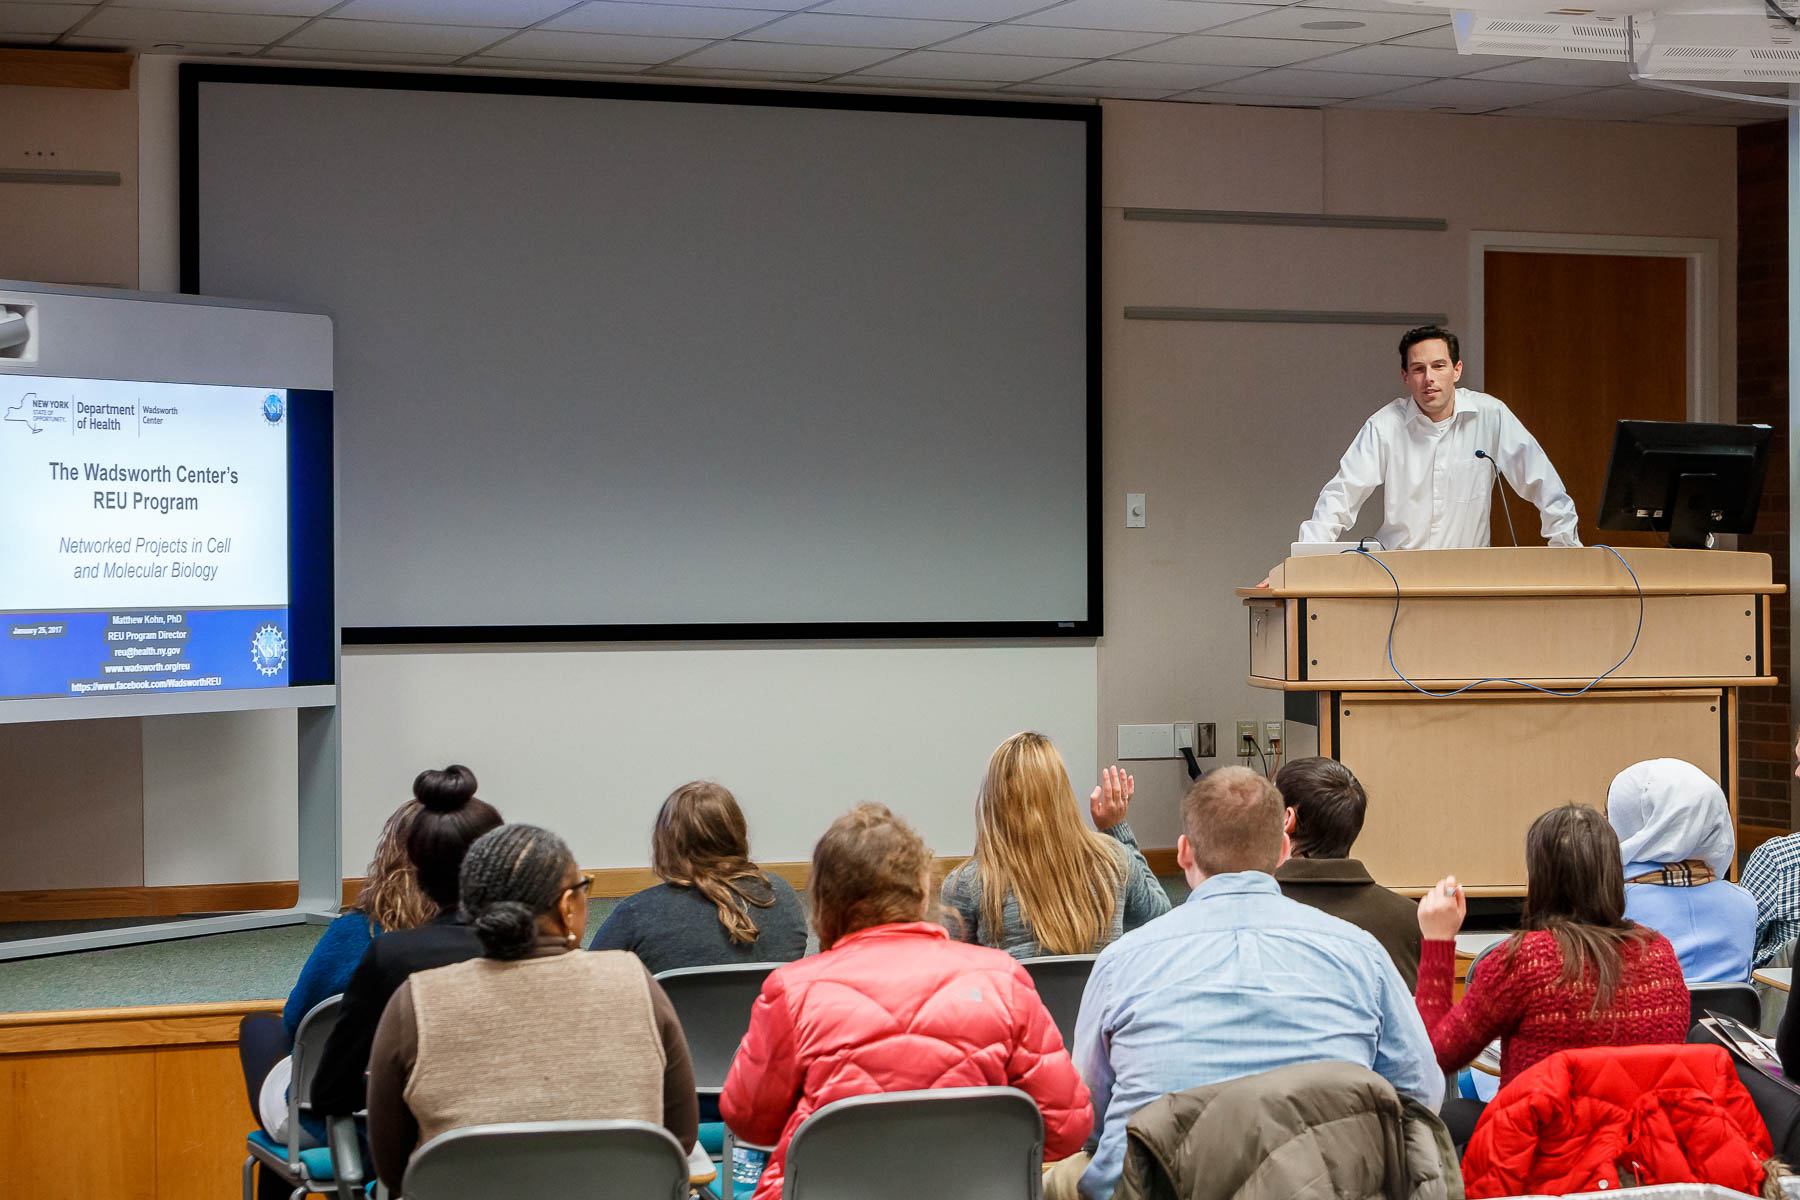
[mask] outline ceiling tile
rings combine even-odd
[[[1309,69],[1442,78],[1460,76],[1504,60],[1459,54],[1455,51],[1422,47],[1377,44],[1348,49],[1310,63]]]
[[[516,58],[494,55],[480,55],[464,59],[461,65],[511,71],[548,72],[589,76],[638,74],[646,71],[646,63],[582,62],[569,60]]]
[[[838,80],[840,84],[853,82],[858,87],[900,88],[918,90],[928,86],[916,77],[888,76],[861,73]],[[1013,86],[1004,82],[988,80],[946,80],[934,85],[934,90],[963,91],[992,91]]]
[[[388,50],[373,51],[285,46],[277,46],[267,51],[264,57],[325,63],[368,63],[375,64],[448,65],[457,61],[462,56],[448,53],[419,53]]]
[[[112,8],[103,8],[79,31],[85,36],[137,42],[203,42],[245,44],[266,44],[277,40],[299,27],[304,19],[288,16],[243,15]]]
[[[1115,60],[1094,61],[1059,73],[1040,81],[1051,84],[1109,87],[1160,88],[1165,94],[1205,87],[1245,75],[1250,68]]]
[[[0,3],[0,35],[55,35],[63,33],[92,10],[91,6],[29,3]]]
[[[1386,75],[1330,72],[1281,67],[1221,84],[1213,90],[1234,94],[1266,94],[1354,99],[1428,81],[1424,79]]]
[[[1317,108],[1331,107],[1340,103],[1332,98],[1271,95],[1236,95],[1215,91],[1197,91],[1168,97],[1170,100],[1195,103],[1222,104],[1250,107]]]
[[[829,78],[836,72],[824,71],[803,72],[766,70],[762,71],[739,70],[722,68],[693,68],[675,64],[649,68],[645,76],[687,79],[696,82],[720,82],[730,84],[753,81],[760,82],[788,82],[815,83]]]
[[[350,0],[330,15],[335,18],[510,28],[525,28],[568,7],[571,0]],[[190,0],[170,0],[187,7]],[[262,4],[269,0],[253,0]]]
[[[596,62],[659,63],[703,47],[709,44],[705,39],[639,37],[540,30],[528,30],[491,47],[486,54],[502,57]]]
[[[1650,117],[1683,111],[1693,107],[1693,96],[1627,85],[1571,97],[1503,110],[1505,115],[1563,117],[1608,120],[1642,120]]]
[[[185,43],[178,43],[179,49],[159,49],[153,46],[147,47],[141,52],[147,55],[179,55],[185,58],[240,58],[261,56],[264,48],[260,45],[217,43]],[[70,37],[58,44],[77,48],[84,44],[84,39]]]
[[[307,25],[282,43],[299,47],[372,51],[389,51],[460,56],[478,51],[505,36],[506,30],[494,28],[394,22],[359,21],[325,18]]]
[[[1015,82],[1031,79],[1081,64],[1079,60],[1070,58],[950,53],[941,51],[919,51],[884,63],[873,73],[886,76],[925,79],[985,79]]]
[[[610,34],[704,38],[708,39],[727,38],[785,15],[782,11],[712,8],[685,4],[617,3],[598,0],[540,25],[541,29]]]
[[[792,15],[742,36],[741,40],[778,42],[811,45],[879,47],[910,49],[933,44],[980,28],[976,23],[822,14],[808,12]]]
[[[171,9],[204,12],[220,12],[249,15],[284,15],[310,17],[318,15],[332,7],[339,0],[113,0],[113,7],[124,8]]]
[[[905,17],[921,19],[961,20],[984,23],[1003,21],[1044,7],[1044,0],[829,0],[812,11],[824,13]],[[806,6],[802,1],[792,6],[797,8]]]
[[[1214,65],[1267,67],[1282,66],[1334,53],[1342,48],[1336,45],[1313,41],[1231,37],[1204,34],[1182,37],[1157,43],[1121,56],[1133,60],[1210,64]]]
[[[1059,86],[1041,82],[1032,82],[1013,86],[1009,93],[1053,96],[1154,101],[1165,98],[1172,93],[1164,88],[1100,87],[1071,85]]]
[[[1290,7],[1267,12],[1214,30],[1222,36],[1252,36],[1363,44],[1378,42],[1426,29],[1443,18],[1430,14],[1395,13],[1385,14],[1317,8]]]
[[[1155,32],[1174,34],[1191,33],[1248,17],[1280,11],[1259,5],[1216,3],[1205,0],[1069,0],[1065,4],[1022,18],[1017,24]]]
[[[940,48],[952,51],[1082,58],[1099,58],[1152,45],[1164,39],[1166,35],[1156,33],[1003,24],[992,26],[956,39]]]
[[[1391,40],[1390,44],[1455,50],[1457,46],[1453,28],[1450,24],[1446,23],[1434,28]]]
[[[1465,77],[1434,81],[1387,94],[1378,98],[1379,105],[1371,101],[1368,106],[1387,107],[1394,106],[1442,108],[1465,112],[1483,112],[1576,95],[1584,89],[1537,84],[1474,80]]]
[[[722,67],[746,70],[811,71],[835,74],[865,67],[892,57],[896,52],[890,48],[843,47],[732,41],[715,44],[683,59],[681,65],[692,67]]]
[[[1559,84],[1567,86],[1604,87],[1628,82],[1630,67],[1622,62],[1544,58],[1531,59],[1504,65],[1490,65],[1471,73],[1470,78],[1508,82]]]

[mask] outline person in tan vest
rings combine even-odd
[[[408,1160],[417,1146],[450,1129],[497,1122],[630,1118],[663,1124],[689,1152],[697,1135],[697,1100],[687,1044],[668,997],[636,957],[624,951],[587,952],[577,949],[587,919],[586,884],[567,845],[553,833],[534,826],[510,823],[481,836],[470,849],[461,872],[461,907],[481,940],[483,957],[413,974],[395,993],[382,1016],[371,1055],[368,1091],[369,1137],[377,1175],[398,1196]]]

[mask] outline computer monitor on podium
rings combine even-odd
[[[1709,548],[1719,533],[1753,532],[1763,486],[1771,431],[1768,426],[1622,420],[1617,425],[1597,522],[1600,529],[1666,531],[1669,546],[1676,548]]]

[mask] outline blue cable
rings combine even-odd
[[[1450,691],[1432,691],[1415,683],[1400,672],[1394,659],[1394,638],[1402,594],[1396,575],[1377,557],[1360,546],[1340,552],[1363,556],[1382,568],[1389,576],[1395,588],[1394,608],[1387,639],[1387,658],[1394,675],[1416,692],[1431,698],[1450,698],[1489,682],[1505,683],[1551,696],[1569,698],[1581,696],[1622,667],[1633,653],[1641,635],[1644,617],[1644,596],[1640,582],[1626,561],[1612,546],[1594,546],[1612,553],[1626,569],[1635,587],[1639,608],[1636,630],[1631,645],[1624,656],[1610,668],[1576,691],[1562,691],[1511,678],[1491,677],[1477,680]]]

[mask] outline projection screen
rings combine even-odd
[[[1097,252],[1098,110],[1093,107],[186,64],[182,69],[183,290],[325,309],[336,320],[340,523],[339,600],[346,642],[633,638],[1098,635],[1099,619]]]

